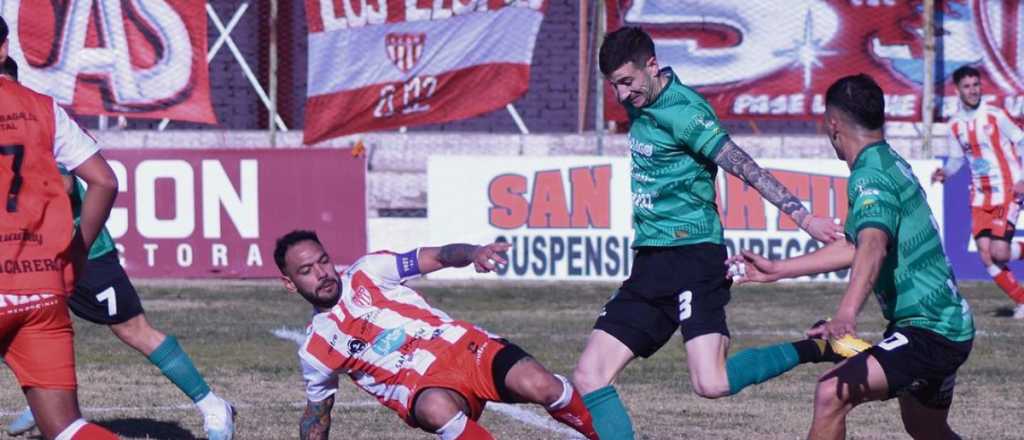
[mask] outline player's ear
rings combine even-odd
[[[279,277],[282,282],[285,288],[289,293],[297,293],[297,288],[294,283],[289,277],[283,275]]]
[[[653,75],[656,75],[659,70],[659,65],[657,60],[655,56],[651,56],[647,61],[644,67],[647,71]]]

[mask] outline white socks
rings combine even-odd
[[[546,407],[547,410],[552,411],[557,411],[567,406],[571,402],[573,393],[573,388],[569,381],[564,377],[555,373],[554,376],[562,382],[563,386],[563,390],[561,396],[557,400]]]
[[[59,434],[55,438],[55,440],[71,440],[80,429],[84,427],[87,423],[83,418],[79,418],[73,422],[67,427]]]
[[[468,417],[463,412],[459,412],[436,432],[440,437],[441,440],[455,440],[462,434],[468,421]]]

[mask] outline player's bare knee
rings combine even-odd
[[[539,374],[529,380],[528,384],[531,395],[526,397],[530,397],[530,402],[546,405],[556,402],[561,396],[564,389],[564,385],[560,380],[550,373],[545,372],[544,374]]]
[[[1009,262],[1010,258],[1010,253],[1008,249],[1004,250],[1000,249],[1001,250],[991,250],[989,253],[989,258],[993,264],[997,265],[1002,266]]]
[[[816,389],[814,403],[814,411],[816,415],[831,416],[841,413],[847,404],[837,392],[837,385],[835,381],[819,382]]]
[[[417,422],[420,428],[432,432],[436,432],[456,415],[463,410],[445,390],[432,389],[422,392],[416,399],[413,410]]]
[[[572,376],[572,382],[581,394],[586,394],[611,384],[612,378],[609,376],[601,374],[598,369],[580,364],[574,370]]]
[[[694,391],[699,397],[710,399],[715,399],[729,395],[729,388],[728,383],[722,383],[722,381],[713,380],[705,378],[696,378],[691,380]]]

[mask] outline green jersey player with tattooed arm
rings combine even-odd
[[[636,357],[648,357],[661,348],[678,328],[682,332],[693,391],[702,397],[715,398],[734,394],[745,387],[785,372],[800,362],[834,361],[834,355],[821,340],[806,340],[758,349],[746,350],[726,360],[730,341],[724,308],[730,299],[730,283],[725,274],[726,253],[715,194],[716,173],[719,167],[745,181],[813,237],[826,243],[836,240],[841,228],[830,219],[812,216],[801,202],[729,138],[706,99],[683,83],[671,68],[659,68],[651,38],[640,28],[626,27],[606,35],[600,50],[600,67],[628,114],[631,125],[629,133],[632,161],[631,181],[636,254],[631,274],[601,311],[574,373],[574,381],[594,416],[595,427],[603,440],[633,438],[633,426],[612,384],[620,372]]]
[[[884,105],[882,89],[868,76],[863,74],[840,79],[826,91],[826,126],[837,155],[851,168],[848,193],[849,213],[846,224],[846,237],[808,255],[775,262],[747,253],[733,259],[746,265],[746,280],[764,282],[851,267],[850,281],[832,321],[810,330],[808,334],[835,339],[856,333],[856,317],[872,290],[889,325],[881,342],[844,362],[818,379],[810,439],[842,439],[846,433],[846,414],[863,402],[899,397],[900,411],[906,431],[916,439],[959,439],[947,423],[958,368],[968,359],[975,331],[970,307],[960,294],[924,192],[907,163],[887,143],[883,135]]]

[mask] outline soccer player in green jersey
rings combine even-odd
[[[741,255],[746,267],[745,281],[765,282],[851,267],[850,282],[831,321],[807,331],[809,336],[835,339],[856,333],[856,317],[872,290],[888,323],[883,341],[834,367],[819,379],[814,401],[814,414],[809,439],[838,439],[846,437],[845,416],[860,403],[898,397],[905,430],[916,439],[959,439],[947,422],[958,367],[966,361],[973,345],[974,325],[970,308],[960,294],[924,192],[906,161],[887,144],[883,136],[884,104],[882,89],[868,76],[863,74],[840,79],[827,90],[825,121],[829,135],[838,157],[848,163],[851,170],[848,188],[849,213],[845,228],[845,238],[804,256],[773,262],[748,252]]]
[[[827,361],[827,343],[808,339],[765,349],[747,350],[726,361],[730,341],[724,308],[730,299],[730,281],[726,279],[726,253],[715,194],[715,183],[718,167],[742,179],[819,241],[832,242],[842,229],[830,219],[813,216],[789,191],[731,140],[704,97],[682,83],[671,68],[659,68],[651,38],[640,28],[626,27],[606,35],[600,50],[600,68],[628,113],[631,124],[629,137],[632,159],[631,183],[636,254],[632,272],[601,312],[574,372],[574,379],[594,417],[595,427],[603,440],[633,438],[632,423],[611,382],[636,357],[649,357],[665,344],[679,328],[684,340],[691,382],[697,395],[710,398],[726,396],[788,370],[800,362]]]

